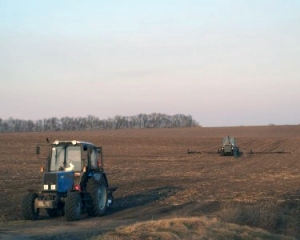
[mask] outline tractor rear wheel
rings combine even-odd
[[[22,206],[22,211],[23,217],[27,220],[37,220],[39,215],[39,209],[36,209],[34,205],[34,202],[37,197],[37,194],[35,193],[29,192],[23,197]]]
[[[87,210],[88,210],[88,215],[93,216],[101,216],[105,214],[107,207],[108,196],[107,191],[107,186],[103,181],[97,182],[95,182],[93,178],[90,178],[87,183],[87,191],[90,195],[91,199],[91,203]]]
[[[82,206],[80,193],[78,192],[69,192],[67,197],[66,200],[64,210],[66,218],[69,221],[76,221],[80,219],[81,215],[81,206]]]

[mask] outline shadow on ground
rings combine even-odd
[[[112,207],[108,210],[107,215],[128,209],[140,207],[159,201],[160,201],[177,193],[182,188],[170,186],[163,186],[165,187],[161,187],[152,189],[136,194],[124,196],[125,197],[116,198],[114,203]]]

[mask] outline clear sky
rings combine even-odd
[[[36,0],[0,0],[0,118],[4,119],[13,118],[34,120],[53,117],[75,117],[93,115],[102,119],[118,115],[129,116],[141,113],[189,114],[203,126],[220,126],[300,124],[300,0],[294,0],[184,0],[153,0],[149,1],[135,0],[104,1],[100,0],[59,0],[44,1]]]

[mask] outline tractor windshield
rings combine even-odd
[[[50,171],[59,171],[57,170],[66,171],[80,171],[82,170],[81,161],[81,150],[80,146],[71,146],[67,145],[65,146],[60,146],[52,147],[51,162],[50,167]]]

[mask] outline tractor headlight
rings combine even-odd
[[[76,139],[75,141],[74,139],[72,142],[73,145],[76,145],[77,143]]]
[[[56,190],[56,185],[51,184],[53,185],[51,185],[51,190]]]
[[[48,190],[48,185],[44,185],[44,190]]]

